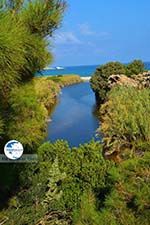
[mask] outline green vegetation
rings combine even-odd
[[[37,165],[30,164],[24,168],[20,174],[20,179],[21,191],[9,201],[9,205],[8,210],[1,211],[1,217],[8,216],[9,220],[7,224],[35,224],[39,221],[45,218],[45,215],[52,215],[49,224],[54,224],[55,219],[59,220],[59,215],[65,215],[72,220],[73,214],[80,206],[80,200],[84,191],[105,189],[105,175],[110,163],[105,161],[101,153],[101,147],[99,143],[92,142],[71,150],[66,142],[58,141],[55,144],[45,143],[38,149],[38,155],[39,159]],[[68,224],[66,220],[66,224]]]
[[[150,186],[150,178],[149,174],[150,170],[150,166],[149,162],[150,158],[150,154],[148,152],[144,157],[140,158],[134,158],[126,161],[121,164],[117,167],[112,167],[110,171],[110,176],[115,185],[112,189],[110,194],[106,197],[104,207],[101,214],[101,221],[105,221],[99,224],[108,224],[123,225],[136,225],[134,224],[141,225],[139,224],[146,225],[150,223],[149,213],[150,213],[149,205],[150,207],[150,194],[149,190]]]
[[[102,103],[105,101],[107,94],[108,93],[110,89],[108,85],[108,78],[112,75],[119,75],[123,74],[128,76],[131,77],[140,73],[144,72],[144,65],[142,61],[138,60],[134,60],[134,61],[127,65],[122,64],[119,62],[111,62],[101,66],[100,67],[96,69],[96,71],[92,77],[91,80],[91,87],[95,93],[97,103]]]
[[[136,88],[130,87],[125,87],[119,86],[112,89],[108,96],[108,101],[102,106],[100,111],[102,118],[101,130],[104,134],[104,138],[105,148],[110,151],[117,151],[119,155],[122,155],[122,157],[131,157],[135,154],[141,154],[141,152],[148,151],[150,147],[150,121],[149,117],[150,109],[150,90],[148,89],[137,90]]]
[[[45,108],[49,110],[55,103],[56,102],[56,98],[58,95],[60,91],[60,85],[45,77],[44,78],[39,77],[41,78],[35,78],[32,83],[32,86],[34,86],[37,98],[38,98],[38,103],[42,104]]]
[[[7,0],[2,2],[0,10],[0,19],[1,23],[0,30],[0,44],[1,48],[0,55],[0,107],[1,105],[0,112],[1,115],[0,120],[0,133],[2,137],[1,147],[3,148],[3,141],[5,144],[7,140],[14,139],[20,140],[27,148],[31,148],[32,152],[45,136],[46,126],[46,122],[48,111],[54,104],[61,87],[63,86],[81,82],[79,76],[71,75],[73,76],[59,76],[59,81],[55,78],[33,78],[35,73],[39,70],[47,66],[52,60],[52,55],[48,51],[48,44],[47,37],[52,35],[54,30],[58,27],[61,21],[65,5],[64,1],[51,0],[53,1],[41,0],[29,1]]]
[[[92,76],[91,81],[91,87],[95,93],[96,98],[97,102],[101,103],[105,100],[107,92],[109,91],[108,83],[108,79],[110,75],[115,74],[124,74],[125,72],[125,66],[122,64],[118,62],[111,62],[104,65],[103,65],[98,68],[97,69],[94,75]]]
[[[32,85],[32,79],[35,73],[49,64],[52,60],[52,55],[48,51],[48,44],[47,37],[52,35],[54,30],[58,27],[61,21],[65,5],[64,1],[51,0],[53,1],[41,0],[30,1],[14,0],[5,0],[1,1],[0,16],[0,20],[1,24],[0,29],[0,44],[1,48],[0,55],[0,100],[2,120],[4,131],[2,137],[5,141],[16,137],[20,138],[23,133],[22,129],[26,128],[26,134],[34,133],[30,140],[29,145],[37,143],[38,135],[41,137],[45,115],[44,109],[38,105],[38,97],[34,85]],[[7,120],[5,118],[7,114]],[[35,132],[33,130],[35,126]]]
[[[61,75],[53,76],[46,78],[49,80],[51,80],[57,83],[62,87],[74,84],[81,83],[82,81],[81,77],[77,75],[71,74],[67,75]]]
[[[0,119],[0,134],[4,133],[3,132],[3,123],[1,117]]]
[[[150,155],[148,152],[140,156],[134,156],[130,159],[126,160],[120,164],[115,164],[111,161],[105,160],[102,155],[102,147],[100,143],[92,141],[91,143],[82,145],[78,148],[70,149],[67,142],[61,141],[54,143],[44,143],[38,150],[38,163],[34,164],[30,164],[21,171],[19,177],[21,189],[18,193],[9,199],[8,205],[7,209],[2,210],[0,214],[0,221],[4,220],[4,218],[8,218],[7,225],[15,224],[19,225],[26,224],[52,224],[67,225],[71,224],[80,225],[98,225],[113,224],[118,225],[139,224],[147,225],[150,221],[149,217],[150,181],[149,171],[150,167],[149,163]]]
[[[45,93],[37,94],[35,83],[33,79],[35,72],[47,66],[52,60],[52,55],[48,51],[48,35],[52,35],[54,30],[59,26],[62,18],[65,5],[63,1],[51,0],[53,1],[41,0],[30,1],[14,0],[3,0],[0,5],[0,44],[1,48],[0,55],[0,134],[1,142],[0,140],[1,153],[3,150],[4,145],[8,140],[15,139],[22,141],[25,146],[25,152],[34,152],[45,136],[47,114],[48,114],[46,107],[48,105],[52,102],[52,97],[49,95],[54,95],[54,91],[59,91],[58,85],[49,81],[45,86]],[[3,205],[3,200],[6,200],[9,195],[16,190],[18,183],[18,170],[17,165],[0,165],[0,192],[1,190],[0,201],[1,205]],[[53,94],[47,94],[52,87],[53,89]],[[41,103],[41,98],[47,98],[46,101]]]
[[[102,204],[98,204],[101,197],[97,199],[95,195],[88,193],[84,202],[81,202],[81,209],[78,215],[76,225],[90,224],[121,225],[132,225],[139,224],[146,225],[150,223],[149,215],[150,211],[150,194],[149,190],[150,174],[149,152],[150,146],[150,121],[149,117],[150,109],[150,91],[148,88],[139,89],[134,87],[120,86],[113,87],[110,91],[108,87],[108,77],[113,74],[122,74],[122,72],[118,66],[118,63],[109,63],[97,69],[91,80],[91,86],[95,93],[99,103],[103,103],[100,108],[99,112],[101,120],[101,124],[98,131],[103,135],[103,145],[102,150],[105,158],[115,162],[107,172],[107,181],[105,189],[106,191]],[[144,72],[144,64],[140,61],[136,60],[128,65],[124,65],[124,72],[123,74],[131,77]]]
[[[130,77],[134,75],[137,75],[144,72],[145,68],[143,67],[145,67],[143,62],[140,60],[134,60],[134,61],[126,66],[126,75]]]
[[[32,151],[32,147],[38,145],[42,141],[45,136],[44,133],[45,135],[44,128],[46,131],[46,119],[48,115],[48,113],[44,105],[40,104],[40,97],[39,100],[34,89],[34,85],[28,83],[23,86],[19,87],[18,87],[11,92],[11,97],[9,102],[10,104],[11,116],[7,122],[8,124],[8,128],[5,134],[6,134],[12,139],[16,140],[20,140],[23,144],[24,146],[28,145],[31,149]]]
[[[37,152],[38,162],[34,164],[8,164],[0,165],[0,224],[35,225],[43,224],[58,225],[143,225],[150,224],[150,163],[150,155],[149,151],[150,143],[150,93],[149,89],[138,90],[134,88],[122,87],[115,88],[108,94],[109,89],[106,83],[110,74],[125,74],[129,76],[144,72],[143,62],[137,60],[126,66],[118,62],[109,63],[98,68],[91,80],[91,85],[101,103],[106,101],[106,94],[109,100],[101,107],[102,129],[104,136],[104,145],[94,141],[71,149],[67,142],[59,140],[53,144],[48,142],[41,144],[46,134],[46,123],[48,111],[55,102],[61,87],[82,81],[78,75],[34,78],[35,72],[47,66],[52,60],[52,55],[48,51],[48,36],[52,36],[54,31],[60,24],[65,6],[64,1],[54,0],[36,0],[32,1],[12,0],[3,0],[0,6],[0,45],[1,49],[0,54],[0,135],[1,140],[0,144],[3,150],[3,143],[11,139],[16,139],[22,142],[26,153]],[[105,160],[105,153],[110,153],[110,160]]]
[[[0,20],[1,24],[0,29],[0,44],[1,48],[0,55],[0,133],[1,143],[0,141],[1,152],[3,151],[4,145],[8,140],[15,139],[21,141],[24,146],[25,153],[31,153],[37,151],[38,147],[44,139],[46,135],[46,131],[48,112],[53,106],[60,91],[61,86],[75,83],[81,81],[79,77],[73,76],[66,78],[62,76],[59,82],[53,81],[47,78],[34,78],[34,74],[39,70],[49,65],[53,58],[50,52],[48,52],[48,36],[51,36],[55,30],[60,24],[65,6],[65,2],[54,0],[50,1],[44,0],[27,1],[17,0],[7,0],[1,1],[0,14]],[[17,165],[0,165],[0,189],[1,193],[0,198],[1,205],[3,205],[9,195],[17,189],[19,184],[18,174],[19,174],[22,167],[17,167]]]

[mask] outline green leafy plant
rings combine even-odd
[[[145,68],[144,63],[140,60],[134,60],[134,61],[127,65],[126,68],[126,75],[132,77],[130,76],[137,75],[144,72]]]
[[[108,91],[110,90],[108,86],[108,79],[110,75],[121,74],[125,74],[126,70],[124,65],[118,62],[111,62],[97,68],[96,71],[92,77],[90,83],[91,81],[91,87],[95,93],[96,99],[98,103],[103,103],[106,97]]]
[[[108,83],[108,78],[112,75],[126,75],[130,77],[144,72],[145,68],[144,67],[144,63],[140,60],[135,60],[129,64],[126,64],[126,65],[119,62],[111,62],[101,66],[97,68],[91,79],[91,87],[93,90],[95,94],[98,105],[100,103],[103,103],[106,99],[107,94],[110,90]]]

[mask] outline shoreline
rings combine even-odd
[[[89,77],[81,77],[82,80],[86,82],[86,81],[90,81],[91,77],[92,76],[87,76]]]

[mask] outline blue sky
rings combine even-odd
[[[65,13],[61,28],[55,32],[55,36],[52,42],[52,49],[54,56],[54,65],[60,65],[64,66],[75,65],[93,65],[105,63],[105,62],[118,60],[122,62],[128,62],[136,58],[146,61],[150,61],[150,0],[95,0],[91,1],[85,0],[67,0],[68,7]]]

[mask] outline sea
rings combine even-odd
[[[62,67],[64,68],[59,70],[55,68],[53,69],[47,69],[40,71],[35,74],[38,76],[48,76],[65,75],[76,74],[82,77],[85,77],[92,76],[92,75],[95,71],[98,66],[101,66],[99,65],[86,65],[82,66],[72,66]],[[150,70],[150,62],[145,62],[144,65],[145,63],[145,68],[146,70]]]

